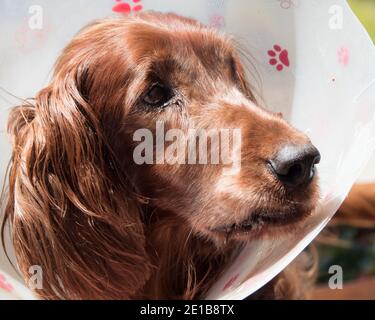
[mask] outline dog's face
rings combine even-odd
[[[277,114],[273,114],[257,106],[248,84],[237,52],[230,40],[195,22],[171,16],[153,22],[154,16],[136,19],[117,28],[117,34],[112,30],[115,39],[110,43],[106,43],[109,32],[102,36],[102,46],[92,50],[105,53],[90,61],[84,85],[89,102],[95,103],[118,158],[138,191],[150,199],[151,206],[167,214],[176,216],[184,226],[219,243],[223,238],[245,240],[299,222],[313,210],[318,196],[314,166],[319,160],[319,154],[307,137],[290,126]],[[191,129],[208,134],[216,131],[220,140],[209,139],[206,147],[199,150],[199,140],[195,140],[196,152],[195,163],[189,158],[192,153],[186,138],[191,136]],[[139,163],[136,158],[141,143],[151,146],[152,154],[145,163]],[[103,30],[93,30],[89,36],[98,37]],[[211,147],[220,160],[215,162]],[[152,138],[148,135],[142,135],[143,130],[150,131]],[[200,154],[206,153],[207,157],[200,162]],[[229,150],[221,149],[227,140]],[[164,152],[157,148],[157,142],[161,143]],[[225,155],[230,160],[224,163]]]

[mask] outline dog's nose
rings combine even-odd
[[[269,161],[272,170],[276,177],[287,187],[295,187],[308,184],[311,181],[315,174],[315,164],[319,163],[320,159],[320,152],[310,143],[306,144],[300,145],[289,145],[283,146],[277,154],[275,158]]]

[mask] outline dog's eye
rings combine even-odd
[[[172,94],[170,89],[161,84],[154,84],[146,94],[143,99],[146,103],[152,106],[162,106],[166,104],[171,98]]]

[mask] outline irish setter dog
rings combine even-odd
[[[18,266],[26,279],[30,265],[40,265],[43,270],[43,289],[35,292],[46,299],[131,299],[138,298],[189,299],[203,297],[223,268],[246,242],[284,232],[290,232],[313,211],[319,197],[315,167],[321,155],[306,136],[292,127],[280,116],[258,106],[240,60],[239,51],[232,39],[194,20],[171,14],[145,12],[122,18],[112,18],[94,22],[83,29],[64,50],[58,60],[50,84],[39,92],[35,98],[13,109],[9,117],[8,128],[13,144],[12,162],[9,173],[9,193],[5,214],[10,225]],[[133,134],[140,129],[149,129],[154,135],[157,122],[162,122],[166,129],[177,129],[186,133],[191,127],[208,131],[212,129],[239,129],[241,133],[240,171],[225,175],[223,163],[196,164],[136,163],[133,156],[137,146]],[[276,298],[294,298],[299,290],[284,290],[273,280],[266,296]],[[281,281],[286,287],[291,288],[286,271]]]

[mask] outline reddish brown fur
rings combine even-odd
[[[11,225],[17,261],[23,275],[27,278],[29,265],[41,265],[44,272],[44,289],[35,291],[43,298],[60,299],[198,298],[211,286],[230,257],[245,241],[285,230],[309,214],[316,204],[317,190],[315,182],[305,189],[288,194],[264,164],[286,143],[306,143],[309,139],[291,127],[278,116],[257,107],[237,52],[231,40],[193,20],[170,14],[142,13],[127,18],[98,21],[84,28],[65,49],[57,62],[51,83],[37,95],[34,101],[14,109],[9,119],[9,131],[13,140],[13,155],[9,178],[9,197],[5,215]],[[132,160],[132,135],[137,128],[154,129],[156,120],[164,120],[167,128],[179,128],[185,131],[193,124],[199,128],[240,128],[242,133],[242,168],[240,174],[231,179],[221,179],[222,166],[214,165],[136,165]],[[250,235],[231,234],[227,240],[213,229],[224,224],[240,222],[259,209],[284,213],[280,225],[261,225]],[[139,103],[139,97],[150,85],[155,77],[172,85],[180,93],[175,104],[161,111],[145,110]],[[272,295],[288,296],[279,286]]]

